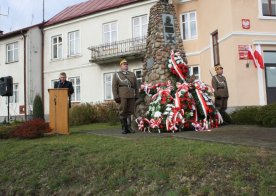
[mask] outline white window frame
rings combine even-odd
[[[80,55],[81,51],[80,52],[81,47],[80,38],[80,30],[78,30],[74,31],[68,32],[68,56],[71,57]],[[72,34],[73,35],[73,39],[70,39],[70,35]],[[73,53],[71,53],[71,47],[73,47]],[[77,41],[78,43],[78,48],[76,47],[77,45]],[[76,36],[77,34],[78,32],[78,37]]]
[[[258,4],[259,14],[259,19],[274,20],[276,20],[276,16],[265,16],[263,15],[262,6],[262,0],[258,0]]]
[[[69,76],[68,81],[72,82],[72,85],[74,89],[74,92],[71,96],[71,101],[74,102],[80,102],[81,100],[81,77],[79,76],[73,76],[75,77],[70,77]],[[80,80],[79,84],[76,84],[77,77],[78,79],[79,77],[79,82]],[[77,87],[79,87],[80,91],[79,89],[79,93],[77,90]],[[80,94],[78,96],[77,92],[78,93]],[[74,82],[71,81],[74,80]],[[76,98],[80,97],[79,98],[79,99]]]
[[[197,12],[195,11],[190,11],[188,12],[183,13],[180,15],[181,25],[181,34],[183,41],[185,41],[194,40],[198,38],[198,32],[197,17]],[[190,15],[191,13],[195,13],[195,21],[196,31],[196,35],[193,37],[191,37],[191,27],[190,23],[191,23],[190,19]],[[184,37],[185,33],[183,28],[183,24],[187,22],[185,22],[183,22],[182,19],[183,15],[184,15],[187,14],[188,18],[188,20],[186,21],[189,23],[188,28],[188,36],[185,40]]]
[[[140,83],[138,82],[139,80],[141,85],[142,83],[142,81],[143,71],[140,67],[139,69],[134,69],[133,72],[134,72],[136,77],[137,83]],[[141,77],[139,78],[137,77],[137,73],[135,72],[137,72],[140,71],[141,73]],[[140,89],[140,85],[138,85],[139,90]]]
[[[147,31],[146,32],[145,36],[144,34],[143,36],[143,26],[146,26],[146,30],[147,30],[148,30],[148,16],[149,15],[145,14],[143,15],[132,17],[132,37],[135,38],[139,38],[147,36]],[[138,27],[139,29],[139,36],[134,36],[134,34],[136,31],[135,32],[135,27]],[[139,20],[139,24],[137,25],[134,24],[134,20],[137,19]],[[141,22],[143,21],[142,18],[145,17],[146,17],[146,23],[144,24]]]
[[[52,81],[51,79],[50,86],[51,88],[55,88],[54,87],[55,82],[59,82],[59,79],[53,79]]]
[[[198,78],[195,78],[200,80],[201,76],[200,67],[199,65],[194,65],[189,67],[189,71],[190,75],[191,75],[195,74],[192,72],[194,72],[194,68],[198,68],[198,74],[194,75]]]
[[[63,53],[63,38],[62,34],[60,34],[58,35],[52,36],[51,39],[51,59],[53,60],[62,59]],[[54,49],[55,45],[57,48],[57,57],[54,57]],[[57,43],[55,44],[54,45],[53,41],[56,37],[57,39]],[[59,37],[61,38],[61,42],[59,42]],[[59,47],[61,47],[60,53],[59,51]]]
[[[18,42],[14,42],[12,43],[8,43],[6,46],[6,62],[9,63],[18,62],[18,58],[19,56],[18,51],[19,53],[18,48]],[[10,61],[9,58],[9,52],[12,52],[12,58]],[[9,48],[10,45],[11,47],[11,49],[7,49]],[[17,53],[14,52],[17,51]]]
[[[102,40],[104,44],[110,44],[117,41],[118,39],[118,25],[117,21],[111,21],[113,22],[103,23],[102,28]],[[112,34],[113,32],[116,32],[116,40],[112,40]],[[108,33],[109,33],[109,39],[107,42],[105,39],[105,34]],[[112,30],[112,24],[116,23],[114,24],[116,24],[116,30],[114,30],[116,31]],[[105,27],[107,25],[109,26],[108,29],[109,27],[108,31],[105,32]]]
[[[17,83],[13,83],[13,96],[10,96],[9,99],[11,100],[9,100],[11,104],[18,104],[19,102],[19,84]],[[6,104],[8,104],[8,96],[6,99]]]
[[[114,76],[114,72],[107,72],[109,73],[104,73],[103,76],[104,94],[104,100],[113,100],[112,84],[113,76]],[[110,87],[111,93],[110,91],[111,97],[109,98],[110,97],[106,97],[107,88],[106,84],[109,84],[110,86]],[[106,76],[109,76],[109,74],[111,78],[110,81],[106,81]]]

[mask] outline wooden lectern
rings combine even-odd
[[[65,134],[69,134],[69,113],[68,94],[68,89],[66,88],[57,88],[53,89],[48,89],[49,95],[49,125],[52,130],[54,133]]]

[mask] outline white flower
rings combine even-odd
[[[155,119],[156,118],[159,118],[162,114],[160,111],[156,111],[154,114]]]

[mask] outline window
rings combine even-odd
[[[212,42],[213,52],[214,64],[215,66],[220,64],[219,51],[218,35],[218,31],[216,31],[211,34],[212,36]]]
[[[111,43],[117,41],[117,22],[113,22],[109,23],[103,24],[103,43]]]
[[[113,99],[112,86],[112,80],[114,73],[108,73],[104,74],[104,99],[107,100]]]
[[[58,59],[62,58],[62,36],[60,35],[56,36],[53,36],[52,39],[52,59]]]
[[[147,36],[148,21],[147,16],[148,15],[144,15],[140,16],[132,18],[132,24],[133,38],[135,38]]]
[[[74,32],[69,32],[68,35],[68,55],[71,56],[79,55],[80,53],[80,32],[78,31],[72,31]]]
[[[197,26],[196,13],[194,10],[193,12],[189,12],[182,14],[181,18],[182,28],[182,34],[183,40],[192,39],[198,38],[197,37]]]
[[[80,100],[80,77],[71,77],[67,79],[71,82],[72,82],[72,85],[74,89],[74,92],[71,96],[71,101],[79,102]]]
[[[6,49],[6,62],[8,63],[17,62],[18,60],[18,42],[14,42],[14,43],[7,44]]]
[[[14,83],[13,86],[13,96],[10,96],[9,100],[11,104],[12,103],[19,103],[19,87],[18,83]],[[8,103],[8,98],[7,96],[6,103],[7,105]]]
[[[54,84],[57,82],[59,82],[59,79],[53,79],[55,80],[51,80],[51,88],[54,88]]]
[[[276,16],[276,0],[261,0],[262,4],[262,10],[263,16]]]
[[[136,69],[138,70],[134,70],[135,76],[136,74],[137,84],[137,85],[139,89],[142,83],[142,70],[140,69]]]
[[[190,74],[191,75],[193,75],[197,78],[195,79],[200,79],[200,70],[199,66],[193,66],[189,68]]]

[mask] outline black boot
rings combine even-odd
[[[131,116],[128,116],[127,119],[127,132],[129,133],[133,132],[133,131],[131,127]]]
[[[127,134],[128,133],[127,124],[127,119],[125,118],[123,119],[121,119],[122,129],[122,134]]]

